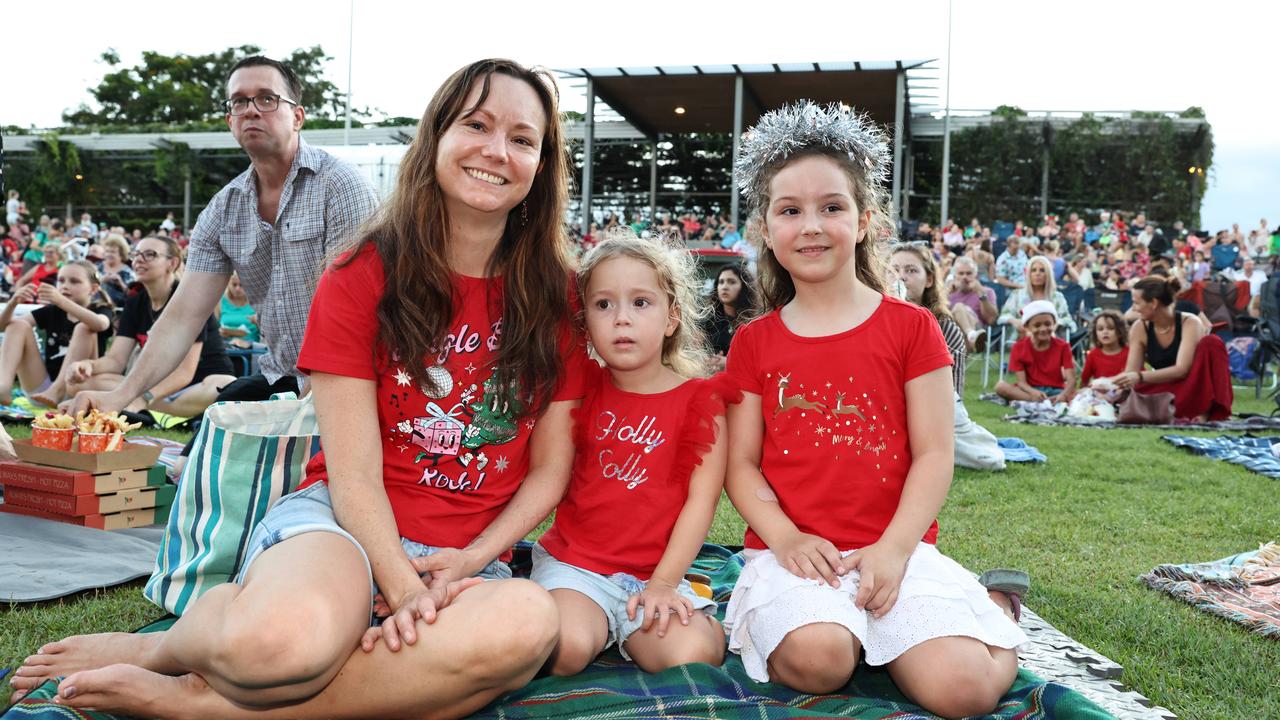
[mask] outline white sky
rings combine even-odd
[[[64,110],[83,102],[108,68],[97,59],[108,46],[116,49],[127,66],[139,62],[143,50],[197,55],[251,42],[277,58],[305,46],[321,44],[332,57],[328,78],[344,88],[349,57],[353,57],[353,105],[375,107],[394,115],[420,116],[433,91],[452,70],[477,58],[499,56],[554,68],[573,67],[939,58],[946,67],[947,0],[899,0],[893,3],[840,0],[576,2],[564,0],[411,3],[386,0],[355,0],[354,46],[348,53],[348,0],[203,4],[197,11],[180,2],[63,0],[55,17],[43,3],[15,1],[3,12],[6,60],[0,96],[0,124],[53,126]],[[1007,103],[1027,109],[1080,110],[1179,110],[1191,105],[1203,106],[1214,129],[1216,148],[1210,187],[1202,208],[1203,225],[1216,230],[1238,221],[1246,231],[1266,216],[1274,227],[1280,219],[1280,51],[1276,42],[1280,4],[1272,1],[1004,0],[955,0],[952,36],[952,107],[984,109]]]

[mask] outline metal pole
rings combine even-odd
[[[584,236],[589,233],[592,220],[591,206],[592,200],[592,171],[593,157],[595,96],[593,79],[588,76],[586,84],[586,96],[587,104],[584,118],[583,159],[581,193],[581,202],[582,224],[581,231]]]
[[[188,234],[191,227],[190,219],[191,209],[191,175],[190,168],[186,167],[184,173],[184,190],[183,213],[183,235]]]
[[[731,184],[730,195],[731,199],[730,216],[730,221],[738,227],[742,227],[740,215],[740,198],[738,188],[738,175],[735,162],[738,157],[743,126],[744,80],[742,74],[735,75],[734,95],[733,138],[731,165]]]
[[[903,149],[905,82],[905,72],[900,69],[896,75],[895,118],[893,145],[892,207],[891,212],[896,221],[900,221],[901,193],[903,182]]]
[[[1042,160],[1042,180],[1040,211],[1041,219],[1048,215],[1048,210],[1050,167],[1050,127],[1047,120],[1042,133],[1042,143],[1043,147]]]
[[[656,203],[657,181],[657,156],[658,148],[657,139],[650,144],[651,155],[650,162],[650,222],[656,225]]]
[[[941,188],[941,208],[939,224],[945,224],[949,214],[950,139],[950,100],[951,58],[952,10],[952,0],[948,0],[947,53],[947,64],[945,89],[944,131]]]
[[[348,65],[348,79],[346,97],[346,109],[344,127],[344,146],[349,146],[349,142],[351,125],[351,99],[353,56],[353,39],[354,5],[355,0],[351,0],[349,8],[349,42]]]

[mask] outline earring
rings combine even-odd
[[[528,225],[528,207],[527,200],[521,202],[521,222],[522,226]]]

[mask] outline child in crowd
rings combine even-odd
[[[1087,387],[1092,380],[1098,378],[1111,378],[1125,371],[1127,359],[1127,347],[1128,327],[1122,315],[1114,310],[1104,310],[1094,317],[1090,327],[1090,338],[1093,346],[1086,355],[1080,379],[1080,387]]]
[[[1058,322],[1057,312],[1053,304],[1039,299],[1028,304],[1022,310],[1022,320],[1028,334],[1016,342],[1011,349],[1008,368],[1018,376],[1015,384],[1000,380],[994,391],[1007,400],[1069,402],[1074,394],[1075,382],[1075,366],[1069,342],[1055,336]]]
[[[724,378],[698,379],[707,360],[704,338],[697,321],[699,302],[695,269],[688,253],[620,231],[595,247],[584,258],[578,276],[587,335],[595,352],[607,364],[588,373],[585,400],[575,415],[576,460],[568,491],[557,509],[553,525],[534,548],[531,578],[551,592],[561,615],[560,640],[547,665],[555,676],[580,673],[602,650],[616,643],[622,654],[650,673],[693,661],[720,665],[724,655],[724,631],[714,617],[716,603],[695,593],[684,576],[706,537],[723,487],[727,447],[724,431]]]
[[[0,404],[11,404],[14,375],[33,402],[52,407],[64,399],[69,371],[77,361],[94,359],[106,351],[107,342],[111,335],[113,310],[110,299],[101,290],[96,268],[86,260],[65,263],[57,272],[56,283],[29,283],[19,287],[0,312],[0,327],[5,327],[4,338],[0,346]],[[14,318],[14,311],[18,303],[37,303],[42,306],[25,315]],[[43,343],[35,336],[34,329],[44,331]]]
[[[1011,685],[1018,665],[1013,648],[1027,639],[1007,614],[1012,599],[998,592],[990,595],[968,571],[936,550],[937,516],[951,483],[953,463],[953,416],[936,410],[952,400],[951,357],[930,311],[888,295],[880,243],[891,233],[884,182],[890,159],[883,132],[865,118],[843,108],[805,102],[766,114],[745,137],[736,167],[743,191],[765,222],[760,260],[765,315],[741,329],[730,350],[728,372],[745,396],[729,409],[730,454],[726,485],[730,498],[750,526],[744,541],[746,562],[731,597],[725,620],[731,650],[740,654],[749,677],[777,682],[806,693],[830,693],[846,685],[864,651],[868,665],[884,666],[906,697],[937,715],[962,716],[989,713]]]

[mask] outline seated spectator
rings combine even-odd
[[[738,231],[736,225],[730,223],[725,226],[725,231],[720,241],[721,247],[725,249],[730,249],[742,242],[742,235]]]
[[[1046,300],[1037,300],[1026,305],[1022,312],[1021,323],[1028,333],[1016,342],[1011,350],[1008,367],[1018,377],[1015,383],[1000,380],[994,390],[1005,400],[1069,402],[1075,392],[1075,364],[1069,343],[1055,336],[1058,322],[1057,311],[1053,303]]]
[[[234,346],[242,348],[249,348],[261,343],[256,311],[251,306],[237,274],[232,272],[226,290],[221,299],[219,308],[220,334]]]
[[[996,261],[996,268],[995,282],[1011,290],[1023,288],[1025,283],[1025,275],[1028,262],[1028,258],[1021,248],[1022,239],[1016,235],[1008,237],[1005,251],[1000,254]]]
[[[132,286],[121,315],[117,337],[104,357],[76,362],[69,378],[68,394],[72,396],[84,390],[112,390],[121,383],[133,350],[147,342],[149,332],[177,288],[181,261],[180,248],[172,238],[153,236],[141,240],[132,256],[137,282]],[[233,382],[236,378],[219,332],[217,318],[210,314],[201,333],[177,368],[127,408],[134,411],[147,409],[182,417],[198,416],[217,396],[218,388]]]
[[[1127,360],[1128,325],[1123,317],[1115,310],[1104,310],[1094,317],[1090,324],[1090,336],[1092,347],[1086,355],[1080,378],[1080,388],[1087,387],[1092,380],[1099,378],[1112,378],[1125,371]]]
[[[1130,330],[1126,371],[1115,378],[1117,386],[1146,394],[1168,392],[1173,394],[1175,417],[1194,421],[1223,420],[1230,416],[1233,397],[1226,347],[1221,338],[1206,331],[1204,325],[1193,315],[1176,311],[1174,299],[1180,287],[1176,280],[1151,275],[1137,282],[1132,289],[1134,307],[1139,317]]]
[[[994,283],[996,274],[995,266],[996,261],[991,252],[991,244],[990,231],[985,229],[982,234],[969,243],[966,254],[972,259],[976,266],[978,280],[982,283]]]
[[[113,309],[108,298],[102,294],[95,268],[86,261],[66,263],[58,270],[56,283],[28,283],[19,287],[0,312],[0,326],[5,328],[3,341],[0,345],[0,404],[11,405],[15,375],[23,390],[33,402],[53,407],[65,398],[68,372],[76,361],[95,358],[105,351],[111,332]],[[18,303],[37,303],[43,305],[28,314],[14,318],[13,314]],[[35,333],[37,328],[45,333],[42,345]]]
[[[24,272],[15,282],[15,286],[20,287],[29,283],[37,285],[49,278],[56,278],[59,265],[62,258],[57,241],[52,241],[41,247],[41,263],[32,267]]]
[[[1024,308],[1030,303],[1043,300],[1052,304],[1056,310],[1055,324],[1060,324],[1069,332],[1074,332],[1076,328],[1075,321],[1070,317],[1066,299],[1057,289],[1053,277],[1051,261],[1043,256],[1035,256],[1027,263],[1025,270],[1024,287],[1019,287],[1010,293],[998,318],[998,322],[1008,324],[1014,327],[1020,335],[1023,331],[1020,319]]]
[[[1223,274],[1233,281],[1242,282],[1248,282],[1250,286],[1250,298],[1259,296],[1268,277],[1266,272],[1256,266],[1255,261],[1251,258],[1247,258],[1243,261],[1241,269],[1225,270]]]
[[[930,250],[916,243],[895,244],[890,259],[890,269],[896,279],[900,281],[905,294],[903,299],[926,308],[932,313],[939,324],[953,359],[953,388],[962,395],[965,375],[966,341],[964,333],[952,318],[942,294],[942,276]]]
[[[998,316],[998,311],[994,289],[983,285],[978,281],[977,266],[973,259],[967,256],[961,256],[954,261],[952,275],[953,279],[949,287],[948,302],[951,316],[965,334],[967,347],[971,351],[982,351],[986,335],[985,327],[994,324]]]
[[[103,241],[103,260],[101,266],[101,280],[103,289],[116,307],[123,307],[130,285],[136,280],[133,271],[126,263],[130,251],[126,239],[121,234],[111,234]]]
[[[759,311],[761,306],[753,275],[745,265],[735,263],[722,268],[718,274],[709,299],[711,312],[703,322],[703,329],[712,353],[710,370],[717,371],[723,370],[732,339],[736,332]]]

